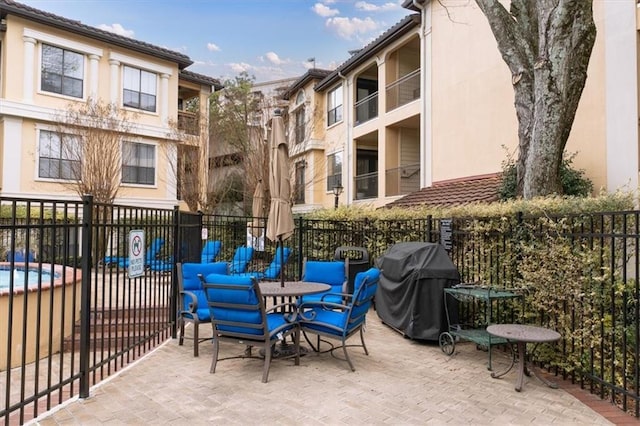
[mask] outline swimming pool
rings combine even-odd
[[[43,285],[50,285],[52,279],[57,279],[61,277],[54,272],[52,275],[51,269],[47,269],[43,268],[41,271],[38,267],[30,267],[27,272],[24,267],[15,267],[12,271],[10,265],[0,265],[0,290],[7,290],[10,286],[12,276],[14,288],[23,288],[25,284],[25,274],[26,276],[26,284],[30,287],[37,286],[40,281]]]
[[[81,271],[72,267],[57,264],[39,263],[16,263],[12,265],[8,262],[0,262],[0,348],[11,348],[11,365],[7,365],[8,357],[0,356],[0,371],[19,366],[23,358],[28,363],[64,349],[64,338],[73,334],[75,324],[80,317]],[[13,291],[9,291],[9,283],[13,276]],[[11,328],[5,325],[12,324]]]

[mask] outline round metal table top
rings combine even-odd
[[[532,343],[553,342],[558,340],[562,337],[558,332],[547,328],[535,326],[518,324],[495,324],[487,327],[487,332],[492,335],[513,341],[532,342]]]
[[[330,290],[331,286],[327,284],[321,283],[297,281],[285,281],[282,287],[280,281],[261,281],[259,284],[261,292],[263,296],[298,296],[321,293]]]

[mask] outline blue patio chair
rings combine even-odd
[[[209,240],[204,244],[201,255],[201,263],[209,263],[214,262],[216,258],[220,252],[222,247],[222,242],[217,240],[213,241]]]
[[[229,272],[232,274],[245,273],[247,266],[252,259],[254,252],[254,248],[245,246],[241,246],[236,249],[233,258],[229,266]]]
[[[178,271],[179,301],[177,319],[180,334],[179,341],[179,345],[183,345],[185,334],[185,323],[189,322],[193,323],[194,356],[198,357],[198,344],[202,341],[209,339],[199,339],[199,324],[210,322],[210,313],[202,283],[202,278],[210,274],[226,274],[228,266],[226,262],[218,262],[214,263],[177,263]]]
[[[242,358],[252,357],[251,350],[254,345],[262,348],[264,352],[264,361],[262,382],[267,383],[272,355],[272,348],[277,342],[290,334],[294,334],[295,354],[295,365],[299,365],[300,352],[299,347],[300,334],[298,325],[293,315],[277,312],[286,309],[295,309],[295,305],[287,303],[274,306],[267,310],[257,281],[254,277],[212,274],[205,278],[204,287],[208,303],[213,331],[213,338],[214,350],[210,373],[214,373],[218,362],[220,342],[227,341],[241,344],[247,347]]]
[[[288,247],[283,247],[282,250],[277,250],[272,261],[267,268],[263,271],[250,271],[233,275],[251,276],[255,277],[258,281],[265,280],[274,280],[278,279],[282,270],[283,265],[287,263],[291,253],[291,249]]]
[[[366,315],[369,310],[378,285],[380,273],[379,269],[373,267],[356,275],[354,282],[354,291],[353,295],[340,294],[345,298],[346,303],[338,303],[328,302],[328,294],[323,300],[309,302],[305,301],[300,305],[299,324],[306,337],[308,333],[317,335],[317,342],[315,346],[309,342],[315,352],[320,353],[320,347],[321,337],[336,339],[340,341],[341,345],[337,347],[333,347],[325,352],[329,352],[342,347],[345,357],[352,371],[356,371],[348,355],[346,342],[350,337],[359,332],[361,341],[361,345],[354,345],[363,347],[365,354],[369,354],[364,341],[363,333]]]
[[[317,282],[331,285],[332,288],[327,292],[310,295],[306,295],[302,297],[302,301],[316,301],[320,299],[335,303],[342,303],[342,294],[346,292],[346,287],[348,279],[348,258],[343,261],[310,261],[305,259],[303,266],[302,281],[309,282]]]
[[[165,244],[165,240],[162,238],[155,238],[152,242],[147,249],[145,253],[145,267],[150,267],[154,262],[158,260],[157,258]],[[127,269],[129,266],[129,257],[120,258],[117,262],[120,268]]]

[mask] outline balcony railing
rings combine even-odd
[[[420,70],[417,69],[388,85],[386,89],[387,111],[390,111],[412,101],[420,98]]]
[[[182,111],[178,111],[178,129],[188,134],[199,136],[200,132],[198,114],[194,112]]]
[[[359,101],[355,105],[355,112],[356,120],[355,125],[358,125],[377,117],[378,115],[378,92],[375,92]]]
[[[412,164],[410,165],[406,165],[396,168],[386,170],[386,187],[385,196],[391,196],[403,195],[420,190],[420,164]]]
[[[356,176],[354,180],[355,182],[355,199],[357,200],[373,198],[378,198],[378,172],[370,172],[372,173],[363,174]]]

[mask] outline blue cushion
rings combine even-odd
[[[221,241],[215,240],[217,241],[207,241],[204,246],[202,250],[201,259],[201,263],[209,263],[213,262],[221,250],[222,245]]]
[[[234,254],[234,256],[229,266],[229,270],[231,274],[242,273],[246,271],[247,266],[251,260],[254,252],[254,249],[251,247],[242,246],[237,248]]]
[[[231,332],[248,334],[260,336],[265,334],[265,328],[271,337],[282,331],[286,331],[295,325],[286,322],[282,314],[274,313],[267,315],[267,324],[262,323],[262,314],[260,310],[247,309],[241,305],[257,306],[260,301],[253,285],[253,279],[249,276],[210,274],[205,279],[207,283],[227,285],[243,289],[243,292],[235,289],[215,288],[206,288],[206,295],[209,300],[221,303],[233,304],[238,306],[210,306],[211,316],[217,321],[228,321],[244,323],[246,327],[241,324],[230,326],[232,325],[217,324],[217,329],[222,332]]]
[[[222,274],[226,274],[228,265],[224,262],[206,263],[186,263],[182,264],[182,276],[183,290],[194,293],[197,298],[197,312],[199,321],[208,321],[210,318],[210,313],[200,278],[198,276],[199,274],[206,276],[213,273]],[[185,296],[183,310],[188,311],[189,309],[190,298]]]
[[[342,286],[346,279],[344,262],[340,261],[306,261],[304,268],[304,275],[301,280],[308,282],[318,282],[328,284],[334,287],[338,287],[342,290]]]
[[[310,295],[305,295],[300,299],[304,302],[320,300],[323,296],[329,293],[342,293],[345,280],[346,282],[345,265],[343,261],[306,261],[304,267],[304,274],[301,280],[307,282],[317,282],[331,285],[332,288],[326,292]],[[331,295],[325,297],[325,301],[336,303],[343,303],[340,296]]]

